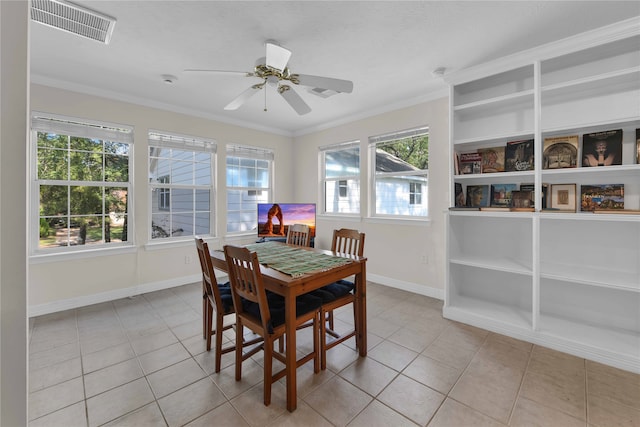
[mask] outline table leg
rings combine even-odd
[[[285,354],[286,352],[286,393],[287,407],[288,411],[293,412],[296,408],[297,404],[296,351],[296,296],[289,290],[285,297],[285,309],[286,345]]]
[[[361,265],[362,270],[358,278],[358,293],[357,297],[358,301],[358,330],[358,338],[359,354],[363,357],[367,355],[367,322],[366,299],[366,263],[362,262]]]

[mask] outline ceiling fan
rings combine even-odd
[[[258,59],[252,72],[199,69],[185,69],[184,72],[197,72],[242,74],[247,77],[254,77],[262,79],[262,82],[252,85],[223,108],[227,110],[236,110],[267,85],[275,87],[277,91],[294,110],[300,115],[308,114],[311,109],[290,84],[310,87],[313,92],[323,96],[323,92],[351,93],[353,89],[353,82],[346,80],[310,75],[291,73],[287,65],[292,53],[272,40],[267,40],[265,44],[266,48],[266,56]],[[265,111],[267,111],[266,104],[266,90],[265,93]]]

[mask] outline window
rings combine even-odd
[[[428,127],[417,128],[369,138],[370,154],[372,166],[372,203],[376,202],[372,211],[377,215],[420,217],[426,217],[428,213],[427,206],[428,178],[428,150],[429,142]]]
[[[216,144],[212,141],[201,138],[165,134],[153,131],[149,133],[149,184],[151,208],[150,234],[151,240],[190,237],[197,235],[211,235],[213,220],[213,163]]]
[[[32,205],[37,206],[38,212],[33,211],[32,240],[32,252],[48,253],[129,244],[131,229],[128,216],[131,199],[132,178],[130,174],[132,145],[132,127],[94,123],[84,123],[76,119],[49,116],[37,113],[32,116],[32,146],[35,165],[32,169]]]
[[[409,200],[410,205],[418,205],[422,204],[422,185],[421,183],[411,182],[409,185],[409,190],[410,202]]]
[[[228,145],[226,159],[227,201],[227,232],[232,233],[248,232],[257,230],[257,204],[270,202],[272,174],[273,152],[266,149],[235,145]]]
[[[324,197],[323,213],[335,213],[356,214],[360,213],[360,154],[359,141],[335,145],[320,148],[321,178]]]

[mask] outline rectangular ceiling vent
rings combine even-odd
[[[36,22],[94,40],[99,41],[105,44],[109,44],[116,21],[116,19],[83,7],[61,0],[32,0],[31,5],[31,19]]]
[[[337,92],[329,89],[317,88],[313,88],[308,90],[311,93],[318,96],[323,98],[327,98],[336,94],[340,92]]]

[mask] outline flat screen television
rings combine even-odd
[[[258,237],[266,238],[269,237],[286,237],[288,230],[288,226],[294,224],[307,224],[310,228],[311,238],[315,238],[316,226],[316,203],[258,203],[257,207],[258,229]]]

